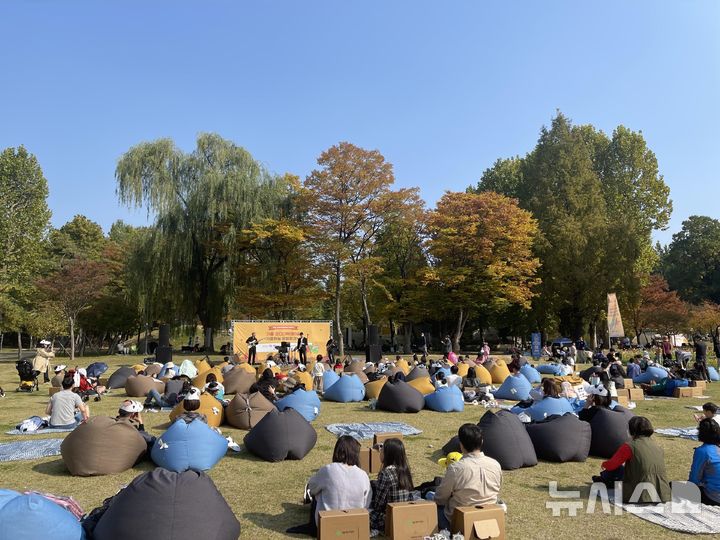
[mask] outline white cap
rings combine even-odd
[[[120,409],[122,411],[132,413],[138,413],[143,411],[144,407],[140,402],[133,400],[126,400],[121,404]]]
[[[164,364],[164,368],[169,369],[174,368],[175,366],[173,362],[171,361]]]
[[[592,385],[587,388],[587,393],[593,395],[597,395],[602,397],[606,397],[608,394],[608,390],[601,384],[597,384],[599,385]]]
[[[189,401],[196,400],[200,401],[200,391],[198,388],[192,387],[187,394],[186,394],[184,399]]]
[[[38,343],[41,345],[42,345],[46,346],[51,344],[51,342],[47,340],[42,340]]]
[[[266,362],[266,368],[276,367],[277,364],[274,361],[270,360]]]
[[[299,365],[298,363],[298,370],[301,371],[306,371],[306,368],[305,364],[300,363]]]
[[[55,367],[54,370],[55,373],[59,373],[64,370],[65,370],[67,366],[63,364],[62,364]]]
[[[87,377],[87,372],[85,368],[80,368],[77,370],[80,375]]]

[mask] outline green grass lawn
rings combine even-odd
[[[405,440],[415,482],[419,483],[443,473],[436,461],[441,455],[440,449],[463,422],[477,422],[485,411],[482,407],[467,406],[464,412],[444,414],[429,411],[402,415],[369,410],[367,403],[342,404],[323,402],[320,417],[313,423],[319,436],[315,448],[301,461],[266,463],[244,452],[237,454],[230,452],[209,474],[242,524],[242,538],[285,538],[285,528],[307,521],[308,508],[300,503],[303,487],[308,477],[330,460],[336,438],[323,428],[330,423],[364,421],[403,421],[421,430],[422,434]],[[586,496],[591,476],[598,473],[602,459],[591,458],[585,463],[552,464],[542,462],[535,467],[504,473],[501,496],[508,503],[507,526],[508,538],[541,538],[578,536],[582,537],[650,539],[673,538],[676,534],[629,515],[586,514],[581,510],[576,517],[554,517],[544,503],[549,500],[547,483],[558,480],[560,489],[580,489]],[[85,478],[71,477],[58,456],[42,460],[0,463],[0,487],[21,490],[31,489],[72,496],[88,511],[129,483],[137,475],[152,468],[152,464],[146,461],[119,475]],[[2,363],[0,367],[0,385],[6,390],[6,397],[0,400],[0,443],[20,438],[3,434],[29,415],[43,415],[48,398],[47,383],[32,394],[14,392],[19,380],[13,363]],[[686,427],[693,424],[692,412],[684,406],[702,404],[705,400],[694,398],[640,402],[635,412],[650,418],[655,427]],[[671,480],[686,480],[696,442],[655,436],[665,451],[667,469]],[[123,390],[116,390],[98,403],[90,402],[91,414],[115,416],[119,403],[125,398]],[[142,357],[79,358],[78,364],[85,365],[97,360],[110,364],[109,375],[117,366],[142,362]],[[145,413],[145,421],[148,431],[160,436],[168,419],[164,413]],[[222,431],[241,443],[245,432],[224,425]],[[710,384],[707,394],[716,402],[720,402],[720,383]]]

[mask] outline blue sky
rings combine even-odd
[[[307,175],[321,151],[341,140],[380,150],[395,167],[398,186],[418,186],[430,206],[447,190],[463,190],[499,157],[526,153],[534,146],[540,129],[560,109],[577,123],[591,123],[609,133],[618,123],[643,132],[671,189],[675,208],[669,231],[655,235],[665,243],[690,214],[718,217],[720,150],[720,3],[715,1],[498,1],[287,1],[245,2],[4,0],[0,5],[0,147],[24,145],[37,156],[49,182],[53,224],[58,227],[79,212],[108,228],[115,219],[144,224],[146,214],[119,206],[115,194],[114,165],[121,154],[139,141],[171,136],[182,149],[191,150],[198,132],[213,131],[245,147],[272,171]]]

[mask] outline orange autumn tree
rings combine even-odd
[[[673,334],[687,327],[688,317],[688,305],[682,301],[676,292],[670,290],[667,282],[662,276],[655,274],[650,276],[647,283],[640,291],[640,300],[636,307],[631,310],[631,317],[637,338],[645,330],[649,329],[666,334]]]
[[[530,213],[520,208],[516,200],[493,192],[471,193],[448,192],[438,201],[436,210],[428,217],[429,249],[434,264],[426,274],[426,281],[439,289],[442,308],[456,317],[456,326],[452,336],[454,349],[459,351],[459,343],[469,318],[480,314],[488,316],[498,314],[515,304],[528,309],[533,295],[532,288],[539,283],[536,273],[540,263],[532,254],[533,242],[538,233],[538,224]]]

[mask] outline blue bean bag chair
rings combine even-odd
[[[101,362],[96,362],[89,365],[86,370],[88,377],[96,378],[100,376],[108,370],[108,364]]]
[[[500,387],[493,394],[496,398],[517,401],[522,401],[530,398],[529,392],[533,389],[531,384],[526,377],[522,375],[516,376],[511,375],[507,377]]]
[[[425,396],[425,407],[434,411],[441,412],[462,412],[464,409],[464,399],[463,394],[459,387],[454,385],[449,387],[441,387],[434,392]]]
[[[547,364],[543,365],[539,365],[536,369],[540,374],[544,374],[558,376],[562,376],[565,374],[563,366],[556,364]]]
[[[208,471],[226,454],[228,443],[224,437],[200,420],[194,420],[189,424],[181,419],[174,422],[166,432],[156,440],[151,451],[151,458],[157,465],[174,472],[182,472],[187,470]]]
[[[686,379],[671,379],[667,381],[665,388],[665,395],[668,397],[672,397],[674,393],[674,388],[681,388],[689,386],[689,381]]]
[[[319,414],[321,404],[316,392],[299,389],[287,395],[275,403],[280,412],[288,408],[294,409],[304,417],[309,422],[313,421]]]
[[[547,397],[533,404],[529,407],[523,408],[516,406],[511,409],[512,413],[519,414],[524,411],[534,422],[543,421],[548,417],[554,415],[561,415],[574,412],[573,408],[569,400],[565,398],[557,398]]]
[[[452,374],[450,368],[443,367],[436,370],[431,378],[433,382],[436,380],[436,377],[439,372],[443,372],[446,378]]]
[[[86,537],[79,521],[72,513],[43,496],[35,494],[24,495],[11,490],[0,489],[0,538],[16,540],[34,540],[45,538],[56,540],[81,540]]]
[[[652,381],[659,382],[664,379],[668,378],[668,374],[666,370],[657,366],[649,366],[646,371],[637,377],[633,378],[633,382],[639,384],[647,384]]]
[[[331,371],[325,371],[323,375],[323,392],[327,391],[330,387],[340,380],[340,376],[334,371],[330,370]]]
[[[521,374],[525,376],[529,382],[533,384],[540,383],[542,379],[540,372],[529,364],[524,364],[520,370]]]
[[[714,366],[707,366],[709,377],[711,381],[716,382],[720,381],[720,375]]]
[[[344,374],[338,381],[331,385],[329,389],[324,389],[323,398],[326,400],[344,403],[362,401],[365,395],[365,389],[364,385],[356,375],[350,374]]]

